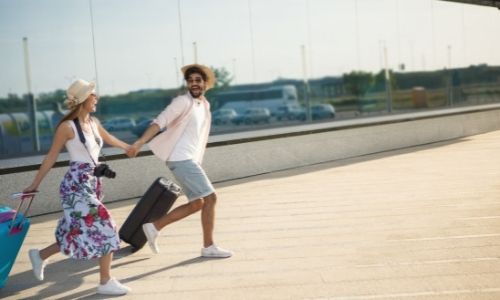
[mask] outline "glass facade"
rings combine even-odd
[[[500,28],[499,10],[495,8],[434,0],[218,0],[208,1],[186,0],[134,0],[20,1],[0,0],[0,159],[20,157],[46,153],[50,146],[57,123],[66,112],[62,105],[67,87],[77,78],[96,81],[101,98],[96,115],[111,133],[127,142],[134,142],[151,121],[173,98],[184,90],[180,66],[196,62],[213,67],[218,79],[217,86],[206,94],[214,113],[212,134],[318,122],[334,122],[338,120],[460,106],[500,102],[500,42],[496,37]]]

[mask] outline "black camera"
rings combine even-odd
[[[116,172],[112,171],[109,166],[110,165],[104,164],[100,164],[94,168],[94,176],[99,177],[106,176],[104,177],[111,178],[115,178],[116,176]]]

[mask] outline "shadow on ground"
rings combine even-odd
[[[87,289],[64,297],[56,297],[59,295],[64,294],[77,288],[83,284],[83,278],[94,273],[97,279],[98,273],[98,267],[97,260],[83,261],[68,259],[63,260],[48,264],[45,270],[45,279],[43,284],[50,283],[47,287],[39,291],[35,296],[22,298],[22,291],[42,283],[36,280],[31,271],[24,272],[11,276],[5,287],[0,290],[0,298],[11,296],[18,296],[18,299],[45,299],[49,298],[66,299],[104,299],[113,298],[113,296],[105,296],[96,294],[96,288]],[[168,270],[192,264],[200,263],[211,260],[210,258],[197,257],[154,270],[126,278],[121,278],[120,281],[125,284],[131,282]],[[150,258],[141,258],[135,259],[125,262],[120,262],[120,259],[133,255],[129,246],[116,251],[112,267],[119,268],[123,266],[141,262]]]

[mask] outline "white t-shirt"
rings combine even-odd
[[[202,101],[198,99],[193,99],[195,102],[193,109],[189,117],[189,121],[183,134],[175,146],[173,151],[168,160],[171,161],[180,161],[184,160],[193,159],[195,155],[202,147],[200,144],[202,139],[201,138],[203,124],[206,120],[205,111],[204,105],[202,105]]]

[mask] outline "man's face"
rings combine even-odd
[[[193,73],[188,77],[187,82],[187,87],[192,96],[192,97],[197,98],[201,96],[204,93],[205,89],[205,82],[202,77],[201,74],[195,73]]]

